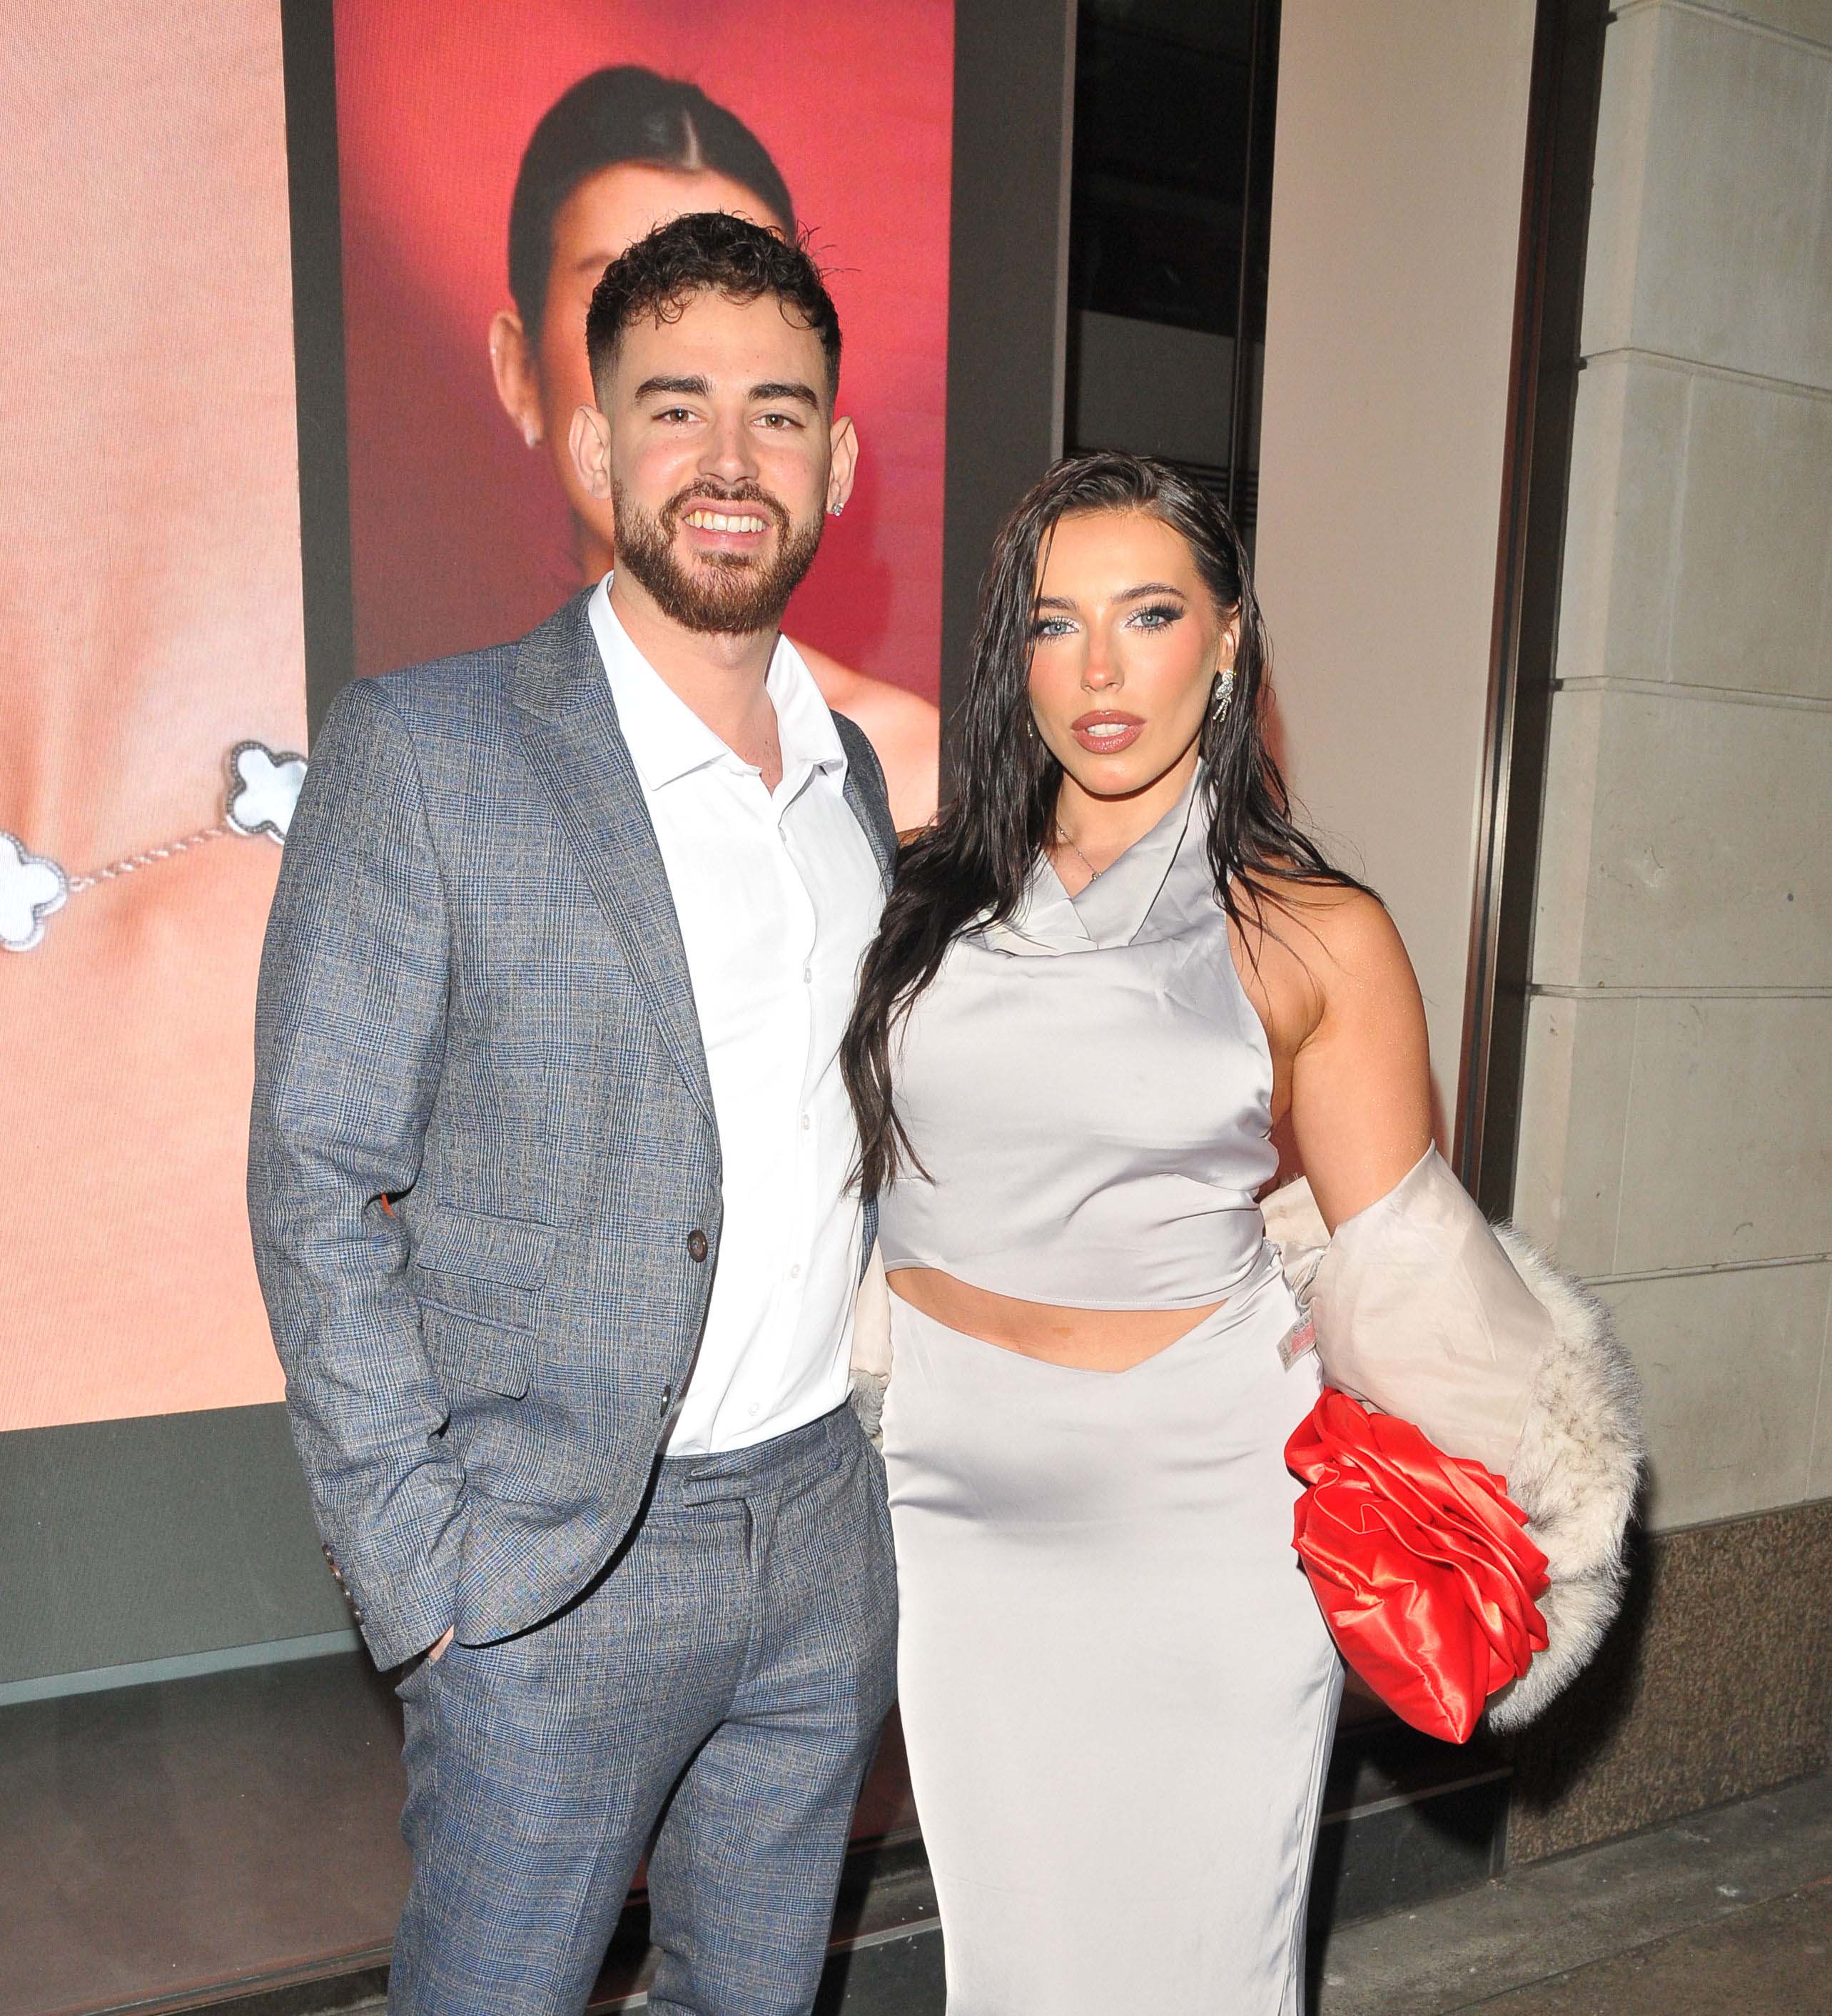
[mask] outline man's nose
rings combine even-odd
[[[736,416],[718,422],[707,432],[700,462],[700,472],[730,484],[754,477],[756,470],[750,437],[741,417]]]

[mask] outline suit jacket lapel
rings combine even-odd
[[[678,920],[638,776],[621,731],[587,613],[588,592],[575,597],[518,646],[513,688],[522,741],[588,881],[660,1024],[665,1044],[708,1118],[717,1119]]]

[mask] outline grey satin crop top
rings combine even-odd
[[[1020,1298],[1089,1309],[1187,1308],[1223,1298],[1251,1273],[1262,1250],[1262,1222],[1254,1194],[1275,1174],[1277,1157],[1269,1140],[1273,1070],[1265,1034],[1236,973],[1224,911],[1215,897],[1198,803],[1200,770],[1179,805],[1073,899],[1046,859],[1039,859],[1012,921],[963,933],[905,1023],[894,1060],[897,1108],[928,1178],[907,1169],[880,1198],[880,1235],[886,1268],[936,1268],[974,1286]]]

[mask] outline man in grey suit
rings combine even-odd
[[[402,1665],[412,1883],[395,1946],[389,2008],[422,2016],[539,2016],[581,2011],[644,1847],[660,1968],[649,2006],[676,2016],[765,2016],[811,2007],[853,1802],[891,1693],[895,1597],[882,1468],[846,1403],[852,1307],[873,1226],[848,1186],[856,1144],[835,1053],[894,850],[879,766],[858,730],[830,713],[778,623],[854,473],[852,426],[835,415],[840,329],[818,272],[800,250],[735,217],[696,214],[660,227],[606,269],[586,326],[597,405],[575,415],[570,444],[579,482],[615,507],[617,570],[519,643],[349,686],[329,711],[291,830],[261,969],[249,1190],[256,1254],[321,1532],[377,1663]]]

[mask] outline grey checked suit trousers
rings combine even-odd
[[[636,1861],[653,1834],[651,1917],[665,1957],[651,2006],[684,2016],[784,2016],[812,2003],[851,1804],[891,1693],[895,1599],[881,1467],[848,1410],[734,1455],[660,1461],[704,1324],[722,1230],[719,1142],[685,952],[664,872],[581,596],[518,644],[351,684],[327,715],[292,825],[262,960],[248,1187],[256,1258],[287,1381],[289,1413],[322,1532],[377,1663],[400,1666],[452,1627],[452,1649],[404,1679],[413,1884],[398,1939],[390,2008],[422,2016],[558,2016],[581,2009]],[[895,845],[880,770],[862,735],[840,718],[849,801],[887,876]]]

